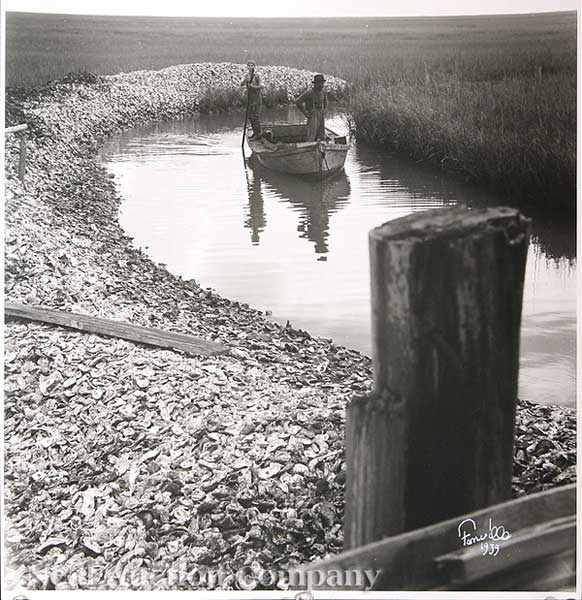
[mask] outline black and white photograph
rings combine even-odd
[[[8,600],[50,598],[258,598],[298,600],[349,598],[467,598],[470,592],[555,600],[581,598],[577,578],[577,140],[580,5],[578,0],[324,0],[264,1],[6,0],[1,8],[3,161],[4,298],[2,448],[2,597]]]

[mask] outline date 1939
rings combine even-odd
[[[502,542],[511,538],[511,533],[502,525],[494,525],[492,519],[489,519],[487,528],[480,529],[476,521],[470,518],[466,518],[458,524],[458,535],[464,547],[472,546],[479,543],[483,556],[495,556],[499,554]]]
[[[481,549],[483,556],[487,555],[491,556],[495,556],[499,553],[500,547],[498,543],[480,542]]]

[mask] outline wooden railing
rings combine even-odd
[[[18,175],[24,187],[25,185],[26,159],[26,135],[25,133],[28,128],[28,124],[21,124],[14,126],[5,128],[5,134],[18,134],[20,143],[19,150],[19,158]]]
[[[463,515],[422,528],[386,538],[303,567],[304,580],[309,580],[308,574],[318,573],[310,579],[317,582],[313,589],[334,589],[332,574],[341,573],[373,571],[378,574],[374,586],[374,590],[428,590],[551,591],[572,590],[575,583],[576,564],[575,555],[576,533],[576,488],[571,485],[527,496]],[[490,526],[507,539],[487,540],[464,545],[463,533],[490,536]]]

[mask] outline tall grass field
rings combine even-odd
[[[104,74],[141,69],[156,69],[175,64],[212,61],[244,62],[251,57],[260,64],[279,64],[311,69],[343,77],[351,84],[347,101],[358,138],[495,189],[516,203],[532,202],[556,212],[575,209],[576,138],[576,12],[531,15],[419,18],[237,19],[68,16],[6,13],[6,79],[8,87],[36,87],[76,70]]]

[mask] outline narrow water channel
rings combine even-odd
[[[165,263],[171,272],[193,279],[225,296],[271,312],[275,320],[309,330],[313,334],[333,338],[336,342],[370,354],[369,280],[367,234],[370,229],[386,221],[428,208],[459,205],[482,206],[500,204],[496,196],[357,143],[346,158],[345,173],[323,182],[270,173],[243,161],[240,146],[242,128],[240,115],[205,116],[133,129],[110,140],[101,151],[105,167],[114,174],[123,198],[120,219],[125,231],[157,262]],[[573,224],[547,218],[536,218],[527,264],[521,351],[520,397],[534,402],[575,406],[575,320],[576,316],[575,239]],[[298,119],[292,109],[266,114],[272,120]],[[328,125],[338,132],[347,130],[342,114],[335,114]]]

